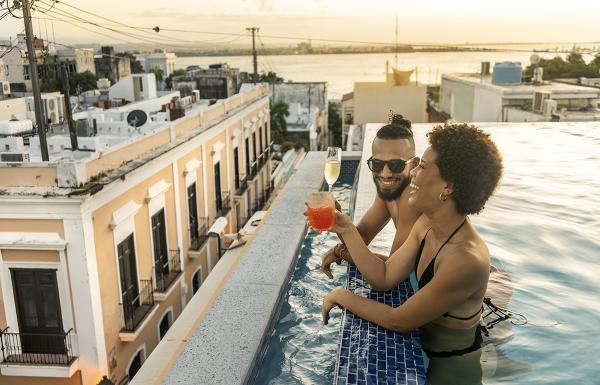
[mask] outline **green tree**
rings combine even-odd
[[[89,71],[86,71],[82,73],[73,73],[69,74],[69,80],[70,92],[72,95],[89,90],[93,90],[97,89],[97,83],[98,77],[94,74]]]
[[[581,54],[576,53],[572,53],[568,55],[566,60],[559,56],[552,59],[541,59],[537,66],[544,68],[543,78],[549,80],[559,78],[598,77],[598,72],[600,68],[600,59],[597,58],[588,64],[585,63]],[[535,66],[531,65],[525,69],[525,74],[532,76]]]
[[[129,52],[123,52],[121,53],[117,53],[116,56],[119,57],[129,58],[130,60],[130,65],[131,73],[137,74],[138,73],[143,73],[143,67],[140,61],[136,60],[136,56]]]
[[[328,104],[328,127],[329,143],[334,146],[338,147],[342,147],[342,119],[339,112],[340,104],[329,101]]]
[[[286,119],[289,115],[289,108],[288,104],[282,102],[278,102],[270,105],[270,117],[271,137],[274,142],[278,144],[282,144],[286,140],[287,130],[287,123]]]
[[[167,89],[172,89],[173,83],[172,85],[173,79],[173,78],[177,76],[181,76],[186,75],[186,71],[183,69],[178,69],[174,71],[166,78],[165,79],[165,84]]]
[[[164,71],[158,66],[154,66],[156,67],[152,67],[148,72],[154,74],[157,82],[162,82],[164,74]]]
[[[278,76],[275,72],[269,71],[266,73],[262,71],[259,76],[259,82],[264,82],[272,84],[273,83],[280,83],[285,82],[283,78]]]

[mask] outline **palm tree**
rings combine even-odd
[[[282,102],[278,102],[270,105],[270,114],[271,136],[272,140],[276,143],[281,144],[284,140],[287,130],[287,124],[286,117],[289,116],[289,107],[287,103]]]

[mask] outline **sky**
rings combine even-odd
[[[260,28],[261,44],[270,45],[295,44],[299,41],[270,38],[266,36],[286,36],[310,39],[325,39],[373,42],[395,42],[396,16],[398,20],[398,42],[403,43],[439,43],[540,42],[600,42],[600,23],[596,20],[600,10],[600,1],[582,0],[506,0],[502,1],[470,0],[421,0],[417,1],[383,0],[211,0],[174,1],[156,0],[62,0],[45,13],[54,0],[35,0],[39,10],[33,15],[42,18],[33,21],[34,34],[51,38],[53,29],[56,41],[65,44],[143,42],[158,41],[171,44],[173,48],[206,44],[217,47],[245,44],[249,41],[245,28],[255,26]],[[9,16],[0,20],[0,38],[13,37],[23,30],[23,21]],[[149,29],[141,32],[118,25],[110,26],[114,31],[74,22],[73,17],[78,17],[101,24],[121,23],[148,28],[159,26],[163,31],[153,35]],[[235,36],[171,32],[166,29],[178,29],[201,32],[221,32],[239,34]],[[71,6],[103,16],[109,21],[77,10]],[[127,36],[124,32],[135,33],[138,37]],[[66,20],[74,24],[68,24],[57,19]],[[326,44],[315,40],[312,44]]]

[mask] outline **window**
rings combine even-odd
[[[250,168],[249,149],[249,138],[246,138],[245,141],[245,151],[246,169],[246,175],[249,176],[250,174]]]
[[[128,369],[128,377],[129,381],[131,381],[137,373],[141,367],[144,360],[144,353],[143,349],[140,349],[136,354],[133,359]]]
[[[200,269],[197,271],[196,271],[192,278],[192,293],[195,294],[199,289],[202,283],[202,270]]]
[[[60,335],[64,332],[63,328],[56,274],[56,270],[46,269],[10,269],[13,283],[19,329],[23,353],[65,353],[65,341]]]
[[[173,317],[172,316],[172,311],[168,311],[163,317],[160,322],[159,327],[159,340],[163,340],[162,339],[171,326]]]
[[[196,181],[187,188],[188,200],[189,223],[190,231],[190,243],[192,246],[196,246],[199,240],[198,223],[197,203],[196,196]]]
[[[118,244],[117,248],[118,254],[119,269],[121,285],[122,299],[125,320],[133,319],[133,312],[140,306],[138,282],[134,242],[134,237],[131,233],[125,240]]]
[[[28,65],[24,65],[23,68],[23,74],[24,80],[30,80],[30,76],[29,67]]]
[[[237,147],[235,148],[234,149],[234,182],[236,191],[240,188],[240,184],[239,165],[239,154],[238,147]]]
[[[256,135],[256,131],[254,131],[253,134],[253,154],[254,158],[253,158],[256,162],[257,156],[257,144]]]
[[[215,201],[217,217],[221,215],[222,209],[221,183],[220,172],[220,162],[216,162],[214,165],[214,181],[215,197]]]
[[[262,130],[263,132],[262,125],[259,129],[259,135],[260,145],[259,149],[262,151],[260,152],[264,151],[263,143]]]
[[[154,253],[155,267],[155,271],[157,286],[163,281],[165,276],[169,274],[169,266],[166,234],[165,213],[164,208],[159,210],[156,214],[152,215],[151,221],[152,225],[152,234]]]

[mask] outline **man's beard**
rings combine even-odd
[[[390,190],[385,190],[381,189],[376,177],[374,175],[373,178],[376,187],[377,193],[380,198],[385,201],[392,201],[400,197],[405,188],[410,184],[410,177],[401,177],[401,181],[397,188]]]

